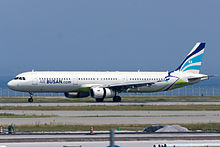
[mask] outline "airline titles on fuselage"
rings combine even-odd
[[[70,78],[40,78],[40,83],[45,84],[71,84],[71,82]]]

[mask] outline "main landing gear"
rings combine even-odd
[[[104,100],[104,98],[96,98],[96,102],[103,102]]]
[[[113,98],[113,102],[121,102],[121,97],[119,96],[114,96]],[[96,102],[103,102],[104,100],[104,98],[96,98]]]
[[[119,96],[114,96],[113,98],[113,102],[121,102],[121,97]]]
[[[33,94],[32,93],[28,93],[30,94],[30,98],[28,98],[28,102],[32,103],[33,101]]]

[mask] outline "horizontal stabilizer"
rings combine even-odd
[[[206,75],[204,76],[198,77],[188,78],[188,81],[191,82],[199,80],[200,81],[206,80],[212,77],[216,77],[218,75]]]

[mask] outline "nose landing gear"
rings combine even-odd
[[[28,102],[32,103],[33,101],[33,95],[34,94],[30,93],[30,98],[28,98]]]

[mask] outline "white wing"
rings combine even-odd
[[[135,88],[145,86],[150,86],[158,82],[162,82],[160,81],[149,81],[147,82],[138,82],[126,83],[112,84],[103,86],[104,88],[108,88],[113,89],[119,92],[125,91],[130,88]]]

